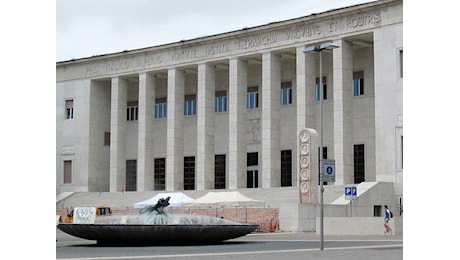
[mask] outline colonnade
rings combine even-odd
[[[262,188],[280,187],[280,133],[282,127],[280,123],[280,110],[281,60],[279,51],[268,51],[261,53],[262,79],[260,88],[261,124],[261,163],[259,167]],[[353,171],[352,113],[353,53],[351,44],[345,40],[338,40],[334,42],[342,47],[333,50],[333,78],[334,158],[336,162],[336,184],[349,183],[353,181]],[[247,119],[246,96],[248,85],[248,63],[246,57],[228,57],[228,71],[227,109],[228,117],[227,189],[246,188],[246,176],[247,136],[246,129]],[[196,173],[196,190],[214,189],[214,149],[215,145],[214,102],[216,87],[216,69],[212,62],[201,61],[194,65],[197,69],[197,116]],[[184,135],[183,111],[185,88],[185,71],[183,67],[168,67],[167,72],[167,105],[166,190],[170,191],[182,189],[183,185]],[[137,191],[153,190],[154,185],[153,138],[154,113],[156,90],[154,77],[155,71],[138,72],[139,90],[138,109],[137,180]],[[110,162],[110,191],[119,191],[125,186],[126,114],[128,85],[124,76],[111,77]],[[295,48],[295,78],[293,103],[295,104],[296,134],[306,127],[316,128],[317,113],[315,95],[315,80],[318,76],[318,68],[317,55],[303,53],[304,44]],[[293,166],[292,179],[297,180],[298,147],[293,152],[294,161]],[[293,187],[298,184],[293,180]]]

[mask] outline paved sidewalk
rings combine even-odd
[[[238,239],[250,238],[253,239],[266,239],[289,240],[320,240],[320,235],[313,232],[275,232],[271,233],[252,233]],[[382,235],[378,236],[378,235],[333,235],[325,235],[323,240],[383,240],[403,240],[403,235],[396,235],[384,236],[382,230]]]
[[[313,232],[275,232],[271,233],[252,233],[242,237],[232,240],[315,240],[320,241],[320,235]],[[351,235],[347,236],[339,235],[324,235],[324,241],[339,240],[396,240],[403,241],[403,235],[398,235],[384,236],[382,232],[382,236],[356,235]],[[56,229],[56,237],[58,240],[64,238],[71,238],[71,236],[65,233],[58,229]]]
[[[246,259],[259,260],[304,259],[327,260],[333,259],[350,260],[382,260],[389,259],[396,260],[403,259],[403,235],[385,236],[359,236],[355,235],[351,236],[324,236],[325,245],[323,250],[319,250],[319,246],[320,236],[314,232],[275,232],[273,233],[252,233],[236,239],[228,240],[228,244],[221,245],[203,246],[197,245],[193,250],[184,254],[179,247],[140,247],[136,249],[140,255],[152,255],[159,259],[214,260],[241,260]],[[85,245],[94,245],[94,241],[80,239],[69,235],[57,229],[56,234],[57,242],[57,248],[62,259],[67,254],[73,254],[76,252],[70,252],[81,248],[85,248]],[[125,259],[116,252],[117,247],[90,247],[85,249],[90,249],[102,255],[116,259]],[[163,250],[172,248],[177,251],[168,253],[164,253]],[[162,254],[166,254],[164,258],[159,258],[153,252],[157,252]],[[252,245],[258,245],[258,249],[251,250]],[[83,257],[88,253],[85,251],[78,256]],[[299,243],[301,245],[310,245],[305,247],[298,247]],[[276,246],[276,250],[269,246]],[[74,244],[80,245],[73,248]],[[238,248],[243,246],[245,249]],[[282,245],[290,245],[285,247]]]

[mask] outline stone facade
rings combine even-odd
[[[395,196],[402,196],[402,117],[403,111],[402,78],[403,26],[403,3],[397,0],[383,0],[334,10],[298,18],[211,36],[141,49],[60,62],[56,63],[56,194],[69,191],[86,192],[113,192],[126,190],[145,191],[163,189],[169,191],[185,189],[207,190],[216,188],[215,164],[218,158],[223,161],[223,179],[219,183],[226,189],[298,186],[299,150],[298,134],[305,128],[318,129],[320,124],[319,101],[317,101],[316,81],[319,76],[319,55],[304,53],[304,47],[331,41],[341,47],[322,53],[322,71],[327,97],[322,101],[323,119],[323,146],[327,148],[327,158],[335,160],[336,184],[350,184],[365,181],[395,182]],[[167,109],[166,117],[156,118],[155,110],[162,102]],[[248,100],[255,97],[247,93],[257,93],[258,108],[248,109]],[[155,178],[156,162],[163,163],[160,180]],[[184,104],[191,100],[192,115],[184,115]],[[218,97],[225,97],[224,111],[217,111]],[[249,154],[255,155],[256,163],[249,164]]]

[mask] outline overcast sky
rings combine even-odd
[[[251,27],[308,15],[346,6],[375,1],[373,0],[235,0],[229,1],[207,0],[82,0],[75,1],[65,0],[56,0],[56,61],[61,61],[92,56],[148,47],[237,30],[247,27]]]

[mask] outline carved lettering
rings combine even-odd
[[[86,76],[98,73],[98,68],[95,64],[91,64],[86,67],[86,72],[85,74]]]
[[[304,38],[312,37],[313,36],[317,36],[321,35],[321,33],[320,26],[316,25],[307,25],[309,26],[304,26],[300,27],[300,26],[297,27],[292,30],[286,32],[287,34],[287,39],[290,40]]]
[[[338,22],[336,21],[329,23],[328,26],[328,31],[332,33],[333,32],[337,31],[337,26]]]
[[[224,54],[230,52],[230,46],[226,44],[220,44],[218,45],[217,45],[209,47],[206,48],[206,55],[209,56],[220,54]]]
[[[172,61],[180,61],[190,59],[194,59],[198,58],[197,51],[197,49],[184,49],[186,50],[175,51],[172,55],[171,57]]]
[[[122,70],[125,70],[129,68],[129,62],[125,60],[123,61],[121,61],[109,63],[106,66],[106,71],[107,73],[114,72]]]
[[[156,64],[160,64],[162,63],[162,59],[161,56],[154,55],[150,55],[150,56],[141,57],[138,62],[139,62],[139,66],[145,67],[146,66],[150,66]]]
[[[352,29],[354,28],[366,26],[373,25],[380,23],[381,19],[380,13],[376,13],[357,15],[347,19],[346,23],[347,29]]]
[[[237,41],[236,44],[238,50],[245,49],[253,48],[268,45],[273,44],[277,42],[277,38],[276,35],[263,35],[265,36],[256,37]]]
[[[313,40],[321,37],[337,35],[340,33],[347,33],[351,31],[378,26],[382,23],[382,10],[377,9],[346,16],[337,16],[329,20],[313,22],[299,22],[298,24],[282,28],[278,30],[265,33],[261,32],[255,35],[250,34],[239,37],[232,41],[224,39],[219,39],[212,43],[206,43],[206,41],[199,45],[190,46],[186,45],[181,48],[168,51],[168,52],[160,50],[113,60],[111,59],[104,62],[95,62],[84,67],[82,72],[86,76],[90,76],[124,72],[147,68],[152,69],[158,65],[172,64],[184,61],[193,61],[199,59],[212,58],[220,56],[225,56],[233,53],[237,54],[256,49],[276,47],[279,44],[288,44],[305,40]]]

